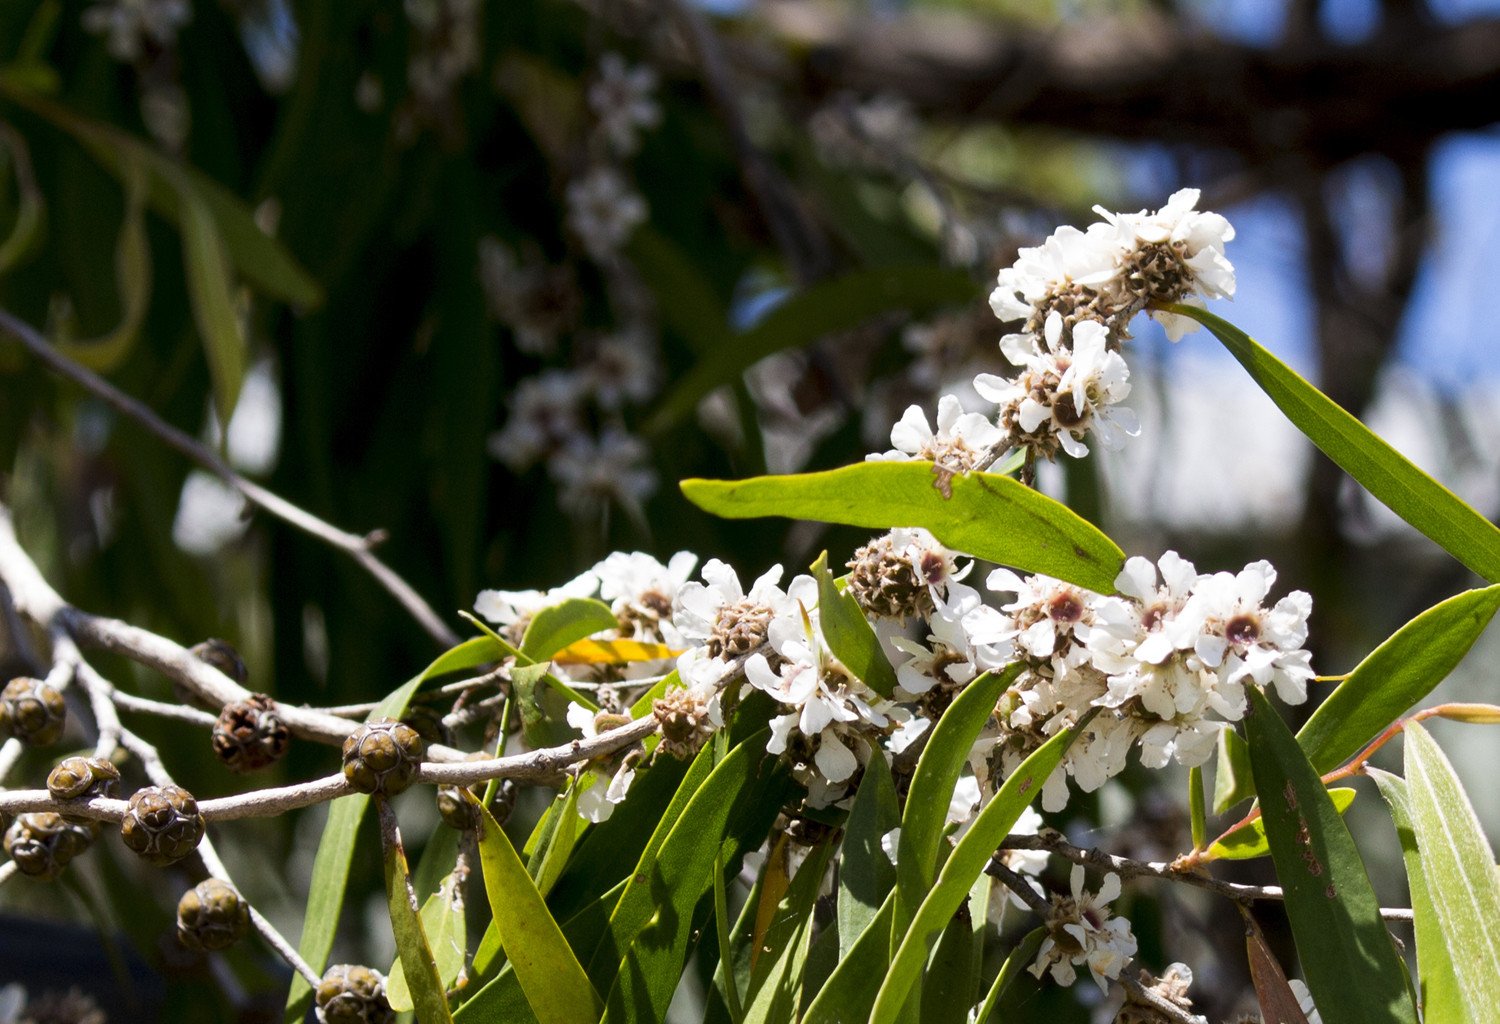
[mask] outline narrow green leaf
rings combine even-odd
[[[1447,949],[1452,971],[1471,1024],[1492,1021],[1500,1003],[1500,881],[1495,872],[1495,857],[1466,793],[1441,749],[1422,726],[1412,721],[1405,728],[1405,765],[1411,809],[1411,821],[1422,863],[1422,873]]]
[[[741,1024],[744,1020],[744,1009],[740,998],[737,972],[734,968],[735,954],[730,932],[732,926],[729,920],[727,884],[724,871],[723,847],[715,858],[713,879],[714,911],[720,966],[715,978],[720,981],[727,1011],[732,1024]]]
[[[460,790],[481,815],[479,846],[486,892],[502,945],[530,1006],[541,1024],[592,1024],[597,1020],[602,1003],[508,838],[490,814],[467,790]]]
[[[1019,662],[998,673],[983,673],[960,692],[932,728],[910,784],[901,824],[896,869],[897,879],[896,938],[904,932],[908,920],[927,896],[938,871],[938,853],[947,825],[947,814],[956,782],[968,761],[973,744],[993,714],[997,701],[1024,668]]]
[[[1199,321],[1216,336],[1300,431],[1377,499],[1490,583],[1500,582],[1500,529],[1432,478],[1255,341],[1229,323],[1201,308],[1174,304],[1166,310]]]
[[[746,1011],[746,1024],[780,1024],[793,1019],[801,1002],[803,971],[811,941],[813,912],[834,844],[824,843],[809,853],[780,904],[760,947],[756,970],[752,974],[749,1006]]]
[[[974,1019],[975,1024],[988,1024],[997,1006],[1011,984],[1034,960],[1047,933],[1047,928],[1038,927],[1027,934],[1008,956],[987,994]]]
[[[1259,818],[1216,841],[1209,848],[1209,859],[1238,860],[1258,858],[1270,853],[1271,849],[1267,840],[1263,818]],[[1351,788],[1332,788],[1327,791],[1338,813],[1342,815],[1352,803],[1358,792]]]
[[[619,621],[607,605],[597,600],[588,598],[571,598],[557,605],[538,612],[527,627],[519,649],[529,658],[539,662],[545,661],[570,644],[606,630],[619,629]]]
[[[1426,879],[1426,872],[1413,827],[1410,797],[1405,779],[1368,766],[1365,771],[1376,783],[1389,806],[1402,850],[1413,912],[1420,1005],[1424,1024],[1466,1024],[1468,1019],[1448,948],[1443,923],[1438,916]]]
[[[396,995],[410,997],[410,1005],[424,1024],[440,1024],[451,1021],[444,986],[410,886],[410,874],[405,854],[398,840],[393,840],[394,828],[388,833],[386,826],[394,823],[394,812],[386,805],[380,807],[384,845],[384,867],[389,911],[403,977],[402,991]]]
[[[31,253],[41,237],[45,210],[44,197],[36,182],[27,146],[23,137],[8,125],[0,124],[0,150],[8,151],[17,189],[16,213],[9,232],[0,242],[0,278],[5,275]]]
[[[185,189],[182,195],[184,261],[194,321],[205,349],[214,391],[215,407],[221,428],[226,429],[237,402],[248,362],[247,347],[233,297],[233,279],[212,216],[204,202],[193,191]]]
[[[1191,836],[1194,850],[1201,850],[1206,840],[1206,813],[1204,783],[1201,767],[1196,765],[1189,770],[1189,796]]]
[[[327,965],[340,918],[359,831],[371,799],[366,794],[355,794],[333,801],[316,854],[298,949],[301,956],[316,971],[321,972]],[[463,671],[496,659],[500,652],[490,639],[478,636],[443,653],[421,673],[393,692],[373,711],[366,721],[402,717],[413,695],[427,679],[451,672]],[[301,1024],[312,1001],[312,987],[299,975],[294,973],[285,1011],[286,1024]]]
[[[536,886],[545,899],[560,876],[577,843],[581,830],[581,818],[577,809],[579,789],[576,780],[570,786],[558,812],[555,825],[551,832],[536,873]]]
[[[520,713],[523,737],[534,748],[560,745],[576,738],[574,730],[565,720],[568,703],[576,703],[592,711],[598,711],[597,704],[551,673],[549,663],[529,656],[503,638],[481,620],[465,611],[462,616],[470,621],[503,652],[516,660],[512,672],[512,693]]]
[[[590,977],[611,982],[605,1020],[619,1022],[663,1018],[707,908],[701,906],[711,884],[715,858],[720,857],[723,841],[730,840],[730,870],[734,870],[744,852],[761,844],[793,785],[781,760],[765,756],[765,730],[738,744],[720,763],[693,797],[650,865],[637,868],[611,917],[607,936],[590,963]]]
[[[900,825],[900,809],[889,766],[883,756],[871,756],[855,795],[846,825],[839,863],[837,922],[840,959],[848,956],[854,944],[877,914],[896,882],[896,869],[881,844],[882,837]]]
[[[873,1005],[876,993],[875,979],[883,977],[889,964],[891,927],[895,912],[896,891],[892,890],[864,931],[860,932],[814,999],[803,1017],[803,1024],[852,1024],[866,1020]]]
[[[184,166],[147,143],[109,125],[89,119],[29,89],[24,81],[0,78],[0,94],[39,115],[78,140],[103,167],[123,180],[132,162],[145,167],[151,175],[150,205],[185,231],[184,193],[188,190],[206,206],[224,246],[239,273],[262,293],[306,309],[319,305],[323,298],[322,288],[280,243],[260,229],[250,208],[234,193],[198,170]]]
[[[1316,771],[1266,696],[1254,686],[1248,688],[1251,712],[1246,721],[1252,765],[1276,872],[1283,886],[1288,916],[1311,993],[1326,1024],[1417,1023],[1405,968],[1380,917],[1380,907],[1354,843]]]
[[[646,427],[647,434],[660,432],[691,413],[705,394],[734,381],[758,361],[787,349],[807,346],[828,334],[857,327],[880,313],[904,309],[916,314],[969,301],[977,297],[974,282],[966,272],[927,265],[863,269],[809,287],[779,304],[753,327],[723,341],[705,355],[660,404]]]
[[[976,1001],[972,994],[979,967],[969,914],[961,907],[940,934],[923,977],[920,1002],[920,1024],[945,1024],[966,1020]]]
[[[438,891],[432,893],[424,900],[419,916],[422,929],[429,940],[429,946],[441,987],[445,990],[451,987],[463,966],[466,953],[466,926],[464,905],[450,876]],[[387,995],[393,1009],[402,1012],[413,1009],[415,1004],[406,979],[403,961],[399,955],[388,972]]]
[[[898,947],[877,996],[871,1018],[872,1024],[890,1024],[898,1019],[913,986],[918,982],[932,937],[943,928],[961,904],[974,880],[982,873],[997,848],[1024,810],[1031,804],[1077,734],[1086,727],[1092,716],[1086,716],[1077,726],[1048,740],[1019,765],[977,817],[950,854],[936,881],[915,914]]]
[[[685,497],[710,513],[732,519],[776,516],[873,528],[924,527],[949,548],[980,558],[1055,577],[1100,593],[1112,593],[1125,555],[1105,534],[1061,504],[1011,478],[991,473],[973,473],[953,478],[951,499],[936,490],[930,462],[863,462],[826,472],[760,477],[739,481],[690,479],[680,483]]]
[[[1232,728],[1220,729],[1218,742],[1213,804],[1213,812],[1217,815],[1222,814],[1235,805],[1254,797],[1255,793],[1248,748],[1241,736]]]
[[[1355,754],[1390,724],[1433,690],[1459,664],[1500,607],[1500,585],[1460,593],[1420,613],[1369,654],[1316,710],[1299,731],[1297,739],[1319,773],[1327,773]]]
[[[883,697],[891,698],[897,684],[896,674],[874,631],[855,598],[837,587],[827,565],[826,550],[810,568],[819,586],[819,624],[830,651],[861,681]]]

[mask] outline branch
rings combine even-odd
[[[1001,845],[1001,850],[1037,850],[1056,854],[1071,862],[1120,875],[1122,879],[1153,877],[1186,884],[1232,899],[1245,901],[1268,900],[1283,901],[1285,897],[1283,889],[1276,886],[1256,886],[1225,881],[1191,871],[1180,870],[1165,862],[1145,862],[1107,853],[1096,848],[1085,848],[1074,846],[1055,830],[1046,829],[1035,835],[1009,835]],[[1412,921],[1412,910],[1405,908],[1381,908],[1383,919],[1394,921]],[[998,854],[988,870],[997,878],[996,867],[1002,867]]]
[[[100,376],[60,354],[36,329],[8,312],[0,308],[0,332],[9,333],[48,368],[79,385],[171,447],[237,490],[249,503],[349,555],[381,584],[436,642],[448,648],[457,644],[460,638],[408,583],[374,554],[372,538],[343,531],[239,474],[210,448],[162,420],[145,404],[121,391]]]

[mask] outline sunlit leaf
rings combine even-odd
[[[731,519],[776,516],[872,528],[925,527],[949,548],[983,559],[1062,579],[1101,593],[1111,593],[1124,560],[1123,552],[1103,533],[1063,505],[1008,477],[990,473],[974,473],[953,478],[951,499],[935,489],[929,462],[865,462],[825,472],[761,477],[738,481],[687,479],[680,485],[687,498],[706,511]]]
[[[1210,859],[1241,860],[1261,857],[1271,853],[1266,836],[1264,818],[1257,819],[1216,840],[1208,850]],[[1332,788],[1327,791],[1334,806],[1341,815],[1347,810],[1357,795],[1357,791],[1351,788]]]
[[[1213,802],[1212,809],[1215,814],[1222,814],[1238,803],[1253,798],[1255,794],[1248,749],[1242,737],[1232,727],[1219,730]]]
[[[440,1024],[451,1021],[445,991],[428,937],[411,892],[409,871],[404,851],[398,843],[386,841],[384,851],[384,865],[388,905],[393,931],[402,969],[402,990],[396,994],[404,1003],[409,996],[410,1004],[424,1024]],[[380,810],[383,816],[395,813],[387,807]]]
[[[1309,988],[1326,1024],[1377,1024],[1381,1022],[1417,1023],[1409,992],[1405,965],[1396,952],[1365,869],[1348,830],[1316,771],[1268,699],[1256,686],[1247,687],[1252,708],[1246,723],[1253,770],[1275,867],[1285,893],[1286,909]]]
[[[466,955],[466,927],[464,907],[450,876],[439,890],[429,895],[423,902],[419,916],[422,928],[427,938],[439,981],[444,989],[451,987],[463,966]],[[409,989],[402,959],[398,956],[387,977],[387,995],[392,1007],[399,1012],[413,1009],[415,1004]]]
[[[551,660],[558,665],[620,665],[669,659],[684,653],[683,649],[664,644],[627,640],[597,640],[587,639],[574,642],[558,651]]]
[[[891,698],[897,684],[895,671],[857,601],[845,591],[840,591],[827,567],[826,550],[810,568],[819,586],[819,625],[830,650],[857,678],[883,697]]]
[[[890,1024],[898,1019],[923,968],[931,941],[958,909],[976,878],[983,872],[991,857],[1024,811],[1032,803],[1081,728],[1083,724],[1051,738],[1023,761],[973,820],[968,832],[958,841],[899,943],[877,996],[871,1019],[872,1024]]]
[[[1500,529],[1415,465],[1242,331],[1206,310],[1186,305],[1171,305],[1168,311],[1199,321],[1216,336],[1300,431],[1377,499],[1487,581],[1500,583]]]
[[[1413,914],[1420,1006],[1424,1024],[1462,1024],[1468,1020],[1444,932],[1444,926],[1435,909],[1426,880],[1426,872],[1413,827],[1410,799],[1405,779],[1368,766],[1365,771],[1376,783],[1389,806],[1402,850]]]
[[[502,946],[533,1012],[542,1024],[592,1024],[597,1020],[602,1003],[510,842],[488,811],[467,790],[460,791],[481,814],[479,845],[486,892]]]
[[[1367,656],[1315,711],[1298,733],[1298,739],[1315,768],[1324,774],[1345,761],[1435,688],[1464,657],[1500,607],[1500,585],[1458,594],[1424,611],[1401,628]]]
[[[1492,1021],[1500,1003],[1500,888],[1495,869],[1495,857],[1466,792],[1440,748],[1423,727],[1413,721],[1405,727],[1405,762],[1412,826],[1422,865],[1422,875],[1470,1024]]]
[[[521,641],[520,649],[527,657],[536,661],[547,661],[574,643],[600,632],[619,628],[619,621],[607,604],[591,598],[572,598],[538,612],[531,620]]]

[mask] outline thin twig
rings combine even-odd
[[[0,885],[2,885],[11,878],[15,876],[18,872],[17,866],[15,861],[7,858],[2,862],[0,862]]]
[[[1191,1013],[1170,1000],[1163,997],[1147,984],[1137,968],[1137,973],[1122,972],[1119,978],[1120,982],[1130,993],[1134,1000],[1147,1004],[1166,1020],[1178,1024],[1206,1024],[1206,1018]]]
[[[11,738],[0,744],[0,786],[4,785],[5,780],[13,769],[24,751],[24,744],[19,739]]]
[[[11,335],[48,368],[84,388],[148,432],[236,489],[249,503],[349,555],[378,581],[437,643],[450,648],[458,643],[459,637],[409,583],[374,554],[371,536],[363,536],[343,531],[239,474],[211,449],[158,417],[147,405],[121,391],[95,373],[62,355],[35,328],[0,308],[0,330]]]
[[[1285,900],[1284,890],[1276,886],[1257,886],[1226,881],[1192,871],[1183,870],[1165,862],[1145,862],[1107,853],[1096,848],[1082,848],[1069,843],[1061,834],[1049,829],[1035,835],[1010,835],[1001,843],[1001,850],[1038,850],[1056,854],[1071,862],[1120,875],[1122,879],[1153,877],[1186,884],[1229,898],[1239,900]],[[1381,908],[1382,918],[1394,921],[1411,921],[1413,912],[1407,908]],[[989,869],[994,875],[995,861]]]
[[[137,696],[115,688],[111,690],[110,697],[114,704],[123,711],[149,715],[183,722],[212,729],[218,721],[214,715],[191,706],[171,704]]]

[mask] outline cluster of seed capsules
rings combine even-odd
[[[354,790],[387,798],[412,786],[429,743],[450,741],[440,715],[419,707],[404,721],[381,720],[357,727],[342,746],[343,773]],[[149,863],[165,868],[190,857],[204,837],[205,820],[193,795],[177,785],[147,785],[130,795],[119,827],[122,843]],[[20,874],[42,881],[54,880],[101,835],[101,821],[64,810],[22,813],[9,821],[0,816],[4,851]],[[243,774],[270,767],[285,755],[292,735],[271,697],[256,693],[222,708],[210,739],[217,758],[232,771]],[[183,894],[177,907],[177,939],[189,950],[212,952],[228,948],[250,931],[253,910],[230,882],[211,876]],[[68,724],[65,700],[57,688],[41,680],[17,677],[0,690],[0,741],[13,738],[30,747],[47,747],[62,741]],[[384,977],[368,967],[340,964],[329,968],[314,991],[318,1018],[328,1024],[383,1024],[396,1018],[385,996]],[[79,805],[95,798],[117,798],[122,780],[120,767],[101,757],[69,756],[56,763],[46,780],[49,793],[58,803]],[[216,639],[193,647],[193,653],[243,685],[247,679],[243,664],[230,646]],[[463,830],[478,826],[471,805],[452,787],[440,787],[436,798],[440,814],[450,826]],[[507,816],[516,794],[514,784],[505,779],[494,806],[497,817]]]

